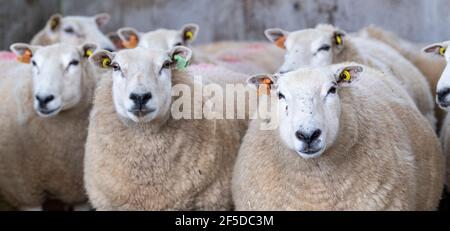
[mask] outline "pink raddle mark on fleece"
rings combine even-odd
[[[16,59],[16,55],[14,53],[5,51],[0,51],[0,60],[14,60]]]
[[[190,65],[191,70],[192,69],[199,70],[204,70],[212,68],[217,66],[215,64],[205,63],[197,63],[199,64]]]
[[[265,44],[261,43],[255,43],[251,44],[245,47],[244,49],[259,50],[261,50],[265,48],[266,46]]]
[[[229,54],[226,54],[221,56],[220,55],[219,60],[226,62],[233,63],[241,62],[240,58],[238,56]]]

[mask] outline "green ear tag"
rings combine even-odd
[[[177,63],[176,66],[177,69],[180,70],[184,71],[188,65],[189,64],[187,60],[183,57],[179,55],[175,55],[174,58]]]

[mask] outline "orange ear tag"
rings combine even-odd
[[[24,54],[20,56],[17,57],[17,60],[22,63],[26,63],[26,64],[30,63],[32,55],[31,51],[27,49],[28,50],[25,50]]]
[[[123,46],[126,48],[131,49],[136,47],[138,43],[138,39],[136,35],[131,35],[128,41],[123,41]]]
[[[270,95],[271,86],[272,82],[270,79],[266,78],[264,79],[260,79],[259,82],[259,87],[257,93],[258,96],[262,96],[263,94]]]
[[[275,41],[275,45],[280,48],[283,49],[285,49],[285,46],[286,36],[283,36],[279,38]]]

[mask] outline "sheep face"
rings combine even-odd
[[[93,17],[73,16],[62,17],[61,15],[55,15],[50,18],[44,30],[48,38],[54,43],[64,43],[76,45],[80,45],[86,42],[90,42],[98,44],[102,48],[108,50],[113,50],[114,46],[107,36],[102,33],[99,28],[106,24],[109,21],[110,17],[108,14],[100,14]]]
[[[276,29],[268,29],[265,33],[267,38],[278,46],[286,50],[285,58],[284,62],[279,71],[280,73],[284,73],[295,70],[298,68],[307,67],[317,67],[332,64],[335,55],[341,52],[343,48],[343,41],[345,34],[337,29],[330,27],[320,27],[315,29],[309,29],[293,32],[287,32],[283,30],[275,28]]]
[[[113,80],[113,97],[115,108],[120,117],[128,119],[136,123],[145,123],[153,121],[160,121],[165,119],[170,111],[170,107],[172,100],[171,94],[172,82],[172,69],[176,67],[177,63],[175,56],[180,56],[189,61],[192,52],[187,48],[178,46],[167,52],[160,50],[143,48],[139,48],[123,50],[116,53],[111,53],[107,51],[101,51],[94,54],[90,61],[99,67],[105,69],[111,73]]]
[[[307,159],[319,157],[334,143],[338,134],[341,110],[338,92],[339,88],[345,87],[358,78],[359,73],[363,70],[361,66],[341,66],[343,65],[324,68],[302,69],[270,78],[269,82],[273,82],[272,94],[276,93],[279,100],[279,131],[281,139],[286,146],[294,151],[303,158]],[[266,77],[256,76],[251,78],[268,78]],[[250,82],[254,82],[258,80],[250,80]]]
[[[446,111],[450,111],[450,66],[448,65],[450,62],[450,52],[448,48],[450,44],[450,41],[444,42],[431,45],[425,48],[424,47],[424,52],[434,54],[442,57],[446,59],[447,65],[442,74],[438,82],[436,90],[437,90],[436,96],[436,100],[439,106]]]
[[[79,103],[83,95],[83,84],[84,70],[85,66],[90,64],[87,61],[88,56],[96,49],[96,45],[92,44],[85,44],[80,47],[64,44],[57,44],[45,47],[32,46],[25,44],[15,44],[10,47],[23,63],[29,63],[32,67],[34,106],[35,110],[40,117],[49,117],[57,115],[59,112],[73,108]]]
[[[174,30],[160,29],[146,33],[141,33],[132,28],[123,28],[118,30],[118,34],[120,38],[124,44],[126,48],[133,48],[137,46],[147,48],[156,49],[169,50],[177,46],[187,46],[194,41],[196,37],[199,30],[198,25],[194,24],[188,24],[183,26],[180,30]]]

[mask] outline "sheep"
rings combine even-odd
[[[176,46],[189,46],[196,38],[200,27],[196,24],[191,23],[185,25],[179,30],[160,29],[152,31],[146,33],[138,32],[136,29],[129,27],[122,28],[117,31],[117,35],[121,40],[124,47],[129,49],[134,48],[138,46],[140,47],[157,49],[168,50],[173,48]],[[113,36],[109,38],[114,38]]]
[[[190,47],[197,37],[200,29],[198,25],[193,23],[183,25],[179,30],[166,29],[162,28],[144,33],[130,27],[125,27],[118,30],[116,34],[112,33],[108,36],[114,43],[118,49],[131,49],[139,46],[140,47],[167,50],[174,48],[176,46],[183,46]],[[206,53],[195,51],[191,62],[196,64],[205,63],[211,63],[211,60]]]
[[[362,36],[378,40],[387,44],[396,50],[400,53],[410,61],[426,76],[433,93],[435,92],[435,88],[443,70],[444,70],[445,66],[444,60],[439,59],[424,55],[420,50],[420,45],[412,43],[403,39],[399,37],[395,34],[391,32],[384,30],[375,26],[369,26],[360,31],[360,36]]]
[[[429,86],[425,78],[417,68],[396,51],[385,44],[374,40],[347,35],[344,31],[330,25],[318,25],[316,28],[297,31],[295,32],[289,32],[276,28],[266,30],[265,34],[267,38],[281,48],[286,49],[286,54],[284,62],[280,69],[280,72],[287,72],[300,67],[311,66],[320,66],[349,61],[353,61],[374,67],[384,72],[389,73],[399,81],[413,99],[419,109],[422,113],[430,122],[434,127],[436,123],[436,119],[434,115],[434,105]]]
[[[239,129],[240,125],[237,120],[175,119],[172,112],[173,103],[180,98],[171,95],[172,87],[181,86],[190,89],[201,87],[201,83],[197,82],[190,73],[179,70],[182,60],[191,60],[192,51],[188,48],[177,46],[168,51],[138,47],[111,53],[107,51],[98,51],[90,58],[91,62],[110,76],[100,82],[95,94],[94,104],[91,115],[84,162],[85,186],[90,201],[96,210],[228,210],[232,208],[231,189],[231,172],[240,142],[241,134]],[[192,103],[204,105],[199,98],[193,98]],[[194,115],[199,108],[193,108]]]
[[[450,99],[449,95],[450,91],[450,69],[449,65],[447,64],[438,82],[436,89],[436,100],[439,106],[446,111],[450,111]],[[447,114],[442,126],[440,135],[442,144],[443,144],[444,154],[446,155],[447,163],[447,186],[449,185],[450,173],[450,161],[448,160],[450,151],[450,116]],[[450,53],[448,50],[449,44],[450,46],[450,41],[443,42],[434,44],[428,46],[423,49],[424,52],[434,54],[437,56],[443,57],[448,64],[450,62]]]
[[[209,63],[222,66],[234,71],[249,74],[254,74],[264,72],[274,72],[281,63],[276,61],[282,60],[283,52],[278,49],[274,46],[270,44],[259,42],[219,42],[192,48],[194,55],[192,63],[196,64]],[[189,46],[196,39],[199,30],[199,26],[195,24],[186,24],[179,30],[160,29],[145,33],[139,32],[135,29],[130,27],[122,28],[117,31],[117,36],[111,33],[110,37],[114,42],[118,48],[123,47],[129,48],[133,48],[137,46],[149,48],[168,50],[178,45]],[[118,36],[122,42],[122,47],[117,39]]]
[[[384,30],[375,26],[369,26],[360,31],[360,36],[362,36],[378,40],[387,44],[396,50],[400,53],[419,69],[424,75],[427,79],[431,89],[431,92],[436,92],[436,87],[440,77],[445,67],[445,61],[442,59],[436,58],[432,56],[427,56],[421,52],[420,45],[412,43],[403,39],[399,37],[395,34],[391,32]],[[435,109],[435,113],[438,122],[437,127],[439,128],[445,117],[445,113],[437,107]]]
[[[271,44],[263,42],[240,42],[224,41],[196,47],[194,52],[202,54],[208,54],[209,62],[226,67],[227,68],[234,71],[252,75],[260,73],[274,73],[282,63],[284,51]]]
[[[346,63],[331,66],[303,68],[283,74],[254,76],[248,80],[249,84],[272,89],[269,97],[274,99],[279,109],[270,119],[279,121],[278,130],[260,130],[259,126],[267,121],[259,119],[251,121],[247,133],[242,142],[234,170],[232,184],[233,199],[237,210],[433,210],[437,208],[443,187],[443,157],[439,142],[432,128],[416,107],[405,91],[387,76],[377,70],[354,63]],[[260,86],[261,81],[269,84]]]
[[[92,17],[76,16],[68,16],[64,17],[60,14],[56,14],[50,17],[46,24],[46,26],[33,37],[30,43],[32,45],[39,45],[44,46],[59,43],[65,43],[75,45],[81,45],[87,42],[96,43],[102,48],[110,51],[115,50],[114,46],[110,40],[103,33],[99,28],[107,24],[110,19],[110,14],[102,13]]]
[[[92,76],[96,73],[88,61],[88,57],[96,49],[96,45],[87,43],[80,46],[64,44],[56,44],[45,47],[33,46],[26,44],[12,44],[11,49],[22,63],[0,63],[3,71],[0,83],[0,92],[2,92],[2,109],[0,113],[0,176],[0,193],[8,203],[20,210],[42,210],[42,205],[46,199],[56,199],[73,206],[76,210],[85,208],[87,200],[83,185],[83,164],[84,145],[87,134],[88,120],[94,90],[97,80]]]

